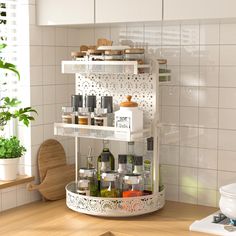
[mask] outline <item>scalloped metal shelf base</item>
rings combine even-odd
[[[107,198],[86,196],[80,195],[76,193],[75,188],[75,182],[70,182],[66,187],[66,203],[69,208],[77,212],[83,213],[85,214],[106,217],[127,217],[141,215],[146,214],[157,211],[162,208],[165,204],[165,189],[160,192],[156,194],[138,197],[126,198]]]

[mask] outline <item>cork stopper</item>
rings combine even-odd
[[[120,103],[120,107],[138,107],[138,103],[131,101],[132,97],[133,96],[130,95],[126,96],[127,100],[127,101]]]

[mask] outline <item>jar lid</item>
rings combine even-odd
[[[79,189],[80,187],[85,188],[89,187],[89,182],[91,181],[87,180],[83,179],[84,180],[79,180],[78,185]]]
[[[71,56],[74,57],[82,58],[87,54],[84,52],[71,52]]]
[[[125,54],[144,54],[144,49],[142,48],[129,48],[131,49],[126,49],[125,52]]]
[[[158,63],[161,64],[167,64],[167,60],[165,59],[157,59]]]
[[[80,48],[80,52],[85,53],[87,52],[88,48],[89,47],[85,45],[81,45]]]
[[[127,97],[126,95],[127,101],[123,102],[120,103],[120,107],[138,107],[138,103],[131,101],[132,97],[133,96],[128,95]]]
[[[117,177],[118,177],[118,173],[114,171],[109,171],[102,173],[102,176],[101,174],[102,179],[106,182],[112,181],[116,181]]]
[[[80,168],[79,171],[80,177],[92,177],[96,171],[95,168]]]
[[[139,174],[126,174],[123,178],[125,184],[131,184],[129,185],[134,184],[139,184],[141,182],[142,178],[143,177]]]
[[[88,49],[87,52],[88,55],[102,55],[102,51],[100,50],[92,49]]]
[[[221,195],[228,197],[235,198],[236,198],[236,183],[232,183],[234,184],[231,184],[220,187],[219,192],[220,190]]]
[[[105,53],[105,55],[121,55],[124,53],[120,50],[106,50]]]

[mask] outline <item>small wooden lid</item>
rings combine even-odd
[[[121,55],[124,53],[120,50],[106,50],[105,53],[105,55]]]
[[[102,51],[94,49],[88,49],[87,53],[89,54],[87,55],[102,55]]]
[[[127,97],[126,95],[127,101],[120,103],[120,107],[138,107],[138,103],[131,101],[132,97],[132,96],[128,95]]]
[[[89,47],[85,45],[81,45],[80,48],[80,52],[87,52],[88,48]]]
[[[144,54],[144,49],[142,48],[129,48],[131,49],[126,49],[125,52],[125,54]]]
[[[83,57],[87,54],[83,52],[71,52],[71,56],[74,57],[82,58]]]
[[[167,64],[167,60],[165,59],[157,59],[158,63],[161,64]]]

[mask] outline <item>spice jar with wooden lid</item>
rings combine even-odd
[[[132,97],[132,96],[129,95],[125,98],[127,98],[127,101],[121,103],[120,106],[120,110],[116,111],[115,114],[115,127],[120,128],[130,128],[131,132],[140,131],[143,129],[143,111],[138,108],[138,104],[135,102],[131,101]]]
[[[105,60],[112,61],[120,61],[124,60],[124,58],[123,51],[119,50],[105,50],[104,55],[105,55],[104,59],[105,57]]]

